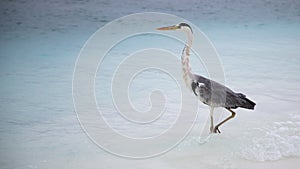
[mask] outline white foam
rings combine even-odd
[[[268,128],[258,129],[253,129],[244,136],[244,139],[247,138],[249,139],[241,147],[241,156],[246,159],[249,160],[261,161],[278,160],[287,157],[296,157],[300,156],[300,115],[294,115],[287,121],[277,122],[273,122]]]

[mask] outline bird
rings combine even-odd
[[[199,100],[205,104],[209,106],[210,112],[210,133],[221,133],[219,127],[229,120],[235,117],[236,113],[231,109],[241,108],[250,109],[254,110],[256,103],[247,98],[245,94],[235,92],[229,88],[215,81],[210,79],[203,76],[192,73],[192,70],[190,64],[190,53],[192,45],[193,39],[193,31],[190,25],[186,23],[180,23],[175,25],[157,28],[155,29],[160,30],[179,30],[185,32],[187,36],[187,40],[185,44],[184,48],[182,52],[181,61],[183,74],[183,78],[186,85]],[[213,113],[215,108],[222,107],[229,111],[232,114],[214,126]]]

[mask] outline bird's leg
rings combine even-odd
[[[232,118],[234,118],[236,113],[230,109],[229,108],[225,108],[232,113],[232,115],[228,117],[224,120],[215,126],[214,131],[212,132],[217,133],[221,133],[219,129],[218,128],[224,123]]]
[[[210,122],[211,120],[210,129],[210,133],[213,133],[214,129],[213,120],[213,115],[214,107],[210,107]]]

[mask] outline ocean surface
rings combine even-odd
[[[300,164],[300,75],[300,2],[295,0],[227,1],[194,0],[190,1],[130,1],[62,0],[38,1],[40,0],[8,1],[0,1],[0,71],[1,80],[0,95],[0,164],[2,169],[61,168],[153,168],[176,169],[189,168],[226,169],[259,168],[285,168],[296,169]],[[135,160],[116,156],[102,149],[87,136],[77,118],[73,102],[72,83],[76,61],[87,40],[99,29],[116,19],[137,12],[157,12],[171,14],[186,19],[202,31],[216,49],[224,74],[226,85],[235,91],[244,93],[257,104],[255,110],[237,109],[237,116],[220,128],[221,134],[208,136],[209,107],[201,103],[198,107],[198,115],[195,121],[186,121],[193,127],[187,136],[171,150],[161,155],[147,159]],[[161,91],[166,98],[165,112],[153,126],[133,124],[129,121],[124,122],[113,105],[109,80],[114,74],[118,65],[129,55],[140,49],[163,47],[179,58],[184,44],[151,33],[132,37],[119,43],[107,54],[95,77],[95,99],[104,112],[102,115],[115,131],[130,137],[154,137],[169,129],[176,121],[179,115],[175,113],[180,106],[180,92],[174,80],[166,73],[159,70],[146,70],[137,75],[128,88],[133,107],[141,113],[151,109],[150,93],[155,90]],[[192,69],[195,73],[208,76],[203,64],[192,53],[191,58]],[[217,108],[216,115],[224,119],[229,113]],[[136,146],[120,142],[120,146],[132,147]],[[199,135],[207,141],[199,143]],[[182,69],[173,65],[173,70]],[[120,30],[129,28],[124,25]],[[138,25],[147,23],[134,23]]]

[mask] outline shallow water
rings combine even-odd
[[[262,1],[213,3],[209,1],[201,3],[195,0],[183,7],[180,1],[168,2],[122,2],[124,7],[117,11],[119,1],[104,2],[96,1],[51,1],[43,2],[32,0],[15,2],[5,1],[1,2],[1,21],[0,53],[1,73],[0,103],[1,108],[0,133],[0,163],[3,168],[169,168],[243,168],[243,164],[250,168],[265,168],[284,167],[295,168],[299,165],[300,147],[300,122],[298,106],[300,102],[300,78],[298,74],[300,70],[299,42],[300,38],[299,1]],[[208,131],[208,108],[200,103],[198,118],[192,131],[185,140],[174,149],[162,156],[145,160],[130,160],[116,157],[104,151],[97,146],[85,135],[78,122],[74,110],[72,96],[72,77],[76,59],[86,40],[100,27],[112,20],[130,13],[143,11],[157,11],[175,14],[189,20],[200,28],[214,44],[219,54],[224,71],[227,85],[235,91],[244,93],[257,103],[255,111],[238,109],[236,118],[221,128],[222,134],[212,136],[207,143],[199,145],[198,138],[202,129],[204,138]],[[134,125],[119,125],[121,118],[116,118],[116,111],[112,107],[111,102],[104,99],[109,97],[110,91],[96,87],[96,97],[100,103],[105,104],[106,116],[114,125],[115,129],[132,136],[152,136],[168,128],[176,117],[172,112],[178,108],[178,91],[172,80],[165,74],[154,70],[145,72],[132,83],[130,91],[134,105],[140,110],[148,109],[150,105],[148,94],[153,89],[159,89],[165,92],[169,99],[167,103],[168,113],[153,127],[138,128]],[[105,79],[111,76],[115,67],[123,57],[140,48],[161,46],[158,42],[165,42],[158,36],[145,35],[132,38],[116,47],[107,57],[107,63],[100,67],[108,72],[96,77],[95,85],[105,85]],[[192,56],[191,63],[194,72],[207,75],[199,60]],[[183,45],[179,43],[173,43],[165,48],[180,56]],[[140,45],[129,48],[134,42]],[[34,9],[30,13],[27,9]],[[227,115],[225,110],[223,116]]]

